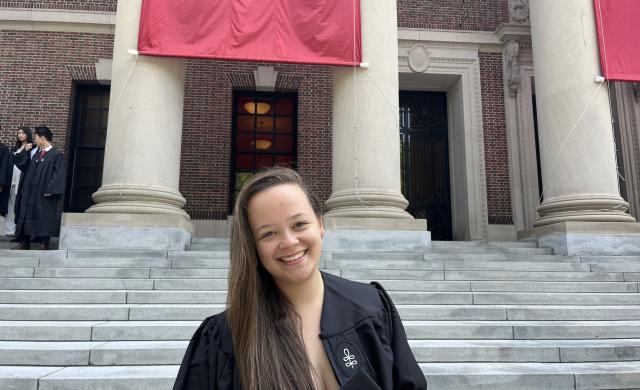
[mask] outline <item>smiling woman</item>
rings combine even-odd
[[[206,319],[194,335],[187,350],[175,384],[174,389],[326,389],[425,389],[427,384],[409,346],[398,313],[383,288],[378,283],[366,284],[353,282],[319,271],[318,264],[321,257],[323,230],[320,205],[295,171],[287,168],[272,168],[256,174],[239,193],[234,210],[231,239],[231,260],[229,278],[228,310]]]

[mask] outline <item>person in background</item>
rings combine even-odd
[[[7,218],[8,206],[11,184],[12,165],[11,152],[5,145],[0,142],[0,215]]]
[[[30,148],[28,143],[22,152],[14,155],[14,163],[22,172],[24,177],[18,189],[16,220],[16,233],[19,243],[14,249],[30,249],[31,236],[40,242],[39,250],[48,250],[50,237],[59,233],[58,201],[64,193],[65,187],[65,171],[63,154],[52,145],[53,135],[50,129],[44,125],[35,128],[34,140],[39,149],[30,159]]]
[[[10,158],[10,173],[11,177],[10,182],[10,187],[8,197],[7,212],[5,218],[5,235],[10,236],[15,234],[15,211],[17,207],[16,202],[17,195],[20,181],[22,177],[20,169],[14,164],[12,158]],[[33,147],[32,132],[29,127],[23,126],[18,129],[16,136],[15,144],[12,151],[14,156],[24,150],[28,143]],[[38,148],[32,148],[30,152],[30,156],[32,158]],[[13,238],[11,242],[17,242],[17,238]]]

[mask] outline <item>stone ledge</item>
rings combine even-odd
[[[640,255],[640,223],[628,222],[585,222],[567,221],[539,227],[524,231],[518,232],[518,240],[524,240],[537,239],[539,247],[552,247],[555,254],[568,255]]]
[[[411,219],[389,218],[360,218],[336,217],[324,216],[323,221],[325,230],[392,230],[415,231],[427,231],[427,220],[423,219]]]
[[[60,248],[71,249],[97,249],[101,250],[110,249],[143,250],[184,250],[186,245],[190,243],[194,230],[193,224],[188,220],[178,215],[172,214],[152,214],[64,213],[62,217],[62,225],[60,235]]]

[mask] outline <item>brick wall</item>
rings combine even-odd
[[[33,126],[46,123],[54,132],[54,144],[67,153],[68,137],[71,127],[71,104],[74,87],[73,77],[79,78],[101,58],[112,58],[113,35],[75,33],[12,31],[0,31],[0,126],[0,141],[6,144],[14,143],[17,127],[22,125]]]
[[[479,53],[481,80],[481,93],[483,112],[483,122],[485,157],[485,163],[489,224],[511,224],[512,220],[507,141],[503,83],[503,76],[502,57],[501,53]]]
[[[13,1],[0,1],[0,8],[26,8],[49,9],[81,10],[86,11],[94,11],[115,12],[116,10],[117,0],[15,0]]]
[[[509,22],[508,11],[508,0],[397,0],[398,27],[449,30],[494,31],[500,24]]]
[[[228,205],[230,174],[232,111],[232,98],[233,88],[231,79],[249,79],[245,75],[252,75],[257,63],[198,60],[188,60],[186,68],[185,95],[181,166],[180,191],[187,200],[186,211],[195,219],[225,219],[228,212]],[[332,87],[331,68],[324,66],[277,64],[261,64],[274,67],[282,78],[303,78],[298,90],[298,170],[322,203],[327,200],[331,192],[332,106]]]

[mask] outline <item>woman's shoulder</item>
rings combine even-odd
[[[365,318],[376,316],[388,310],[380,294],[378,285],[357,282],[327,273],[323,273],[323,277],[325,286],[325,293],[323,309],[323,319],[326,326],[325,330],[330,329],[335,332],[349,327]]]
[[[227,311],[225,311],[206,318],[202,322],[193,335],[191,340],[191,344],[206,346],[208,350],[212,348],[219,349],[228,354],[233,354],[233,345],[231,341],[231,335],[227,321]]]

